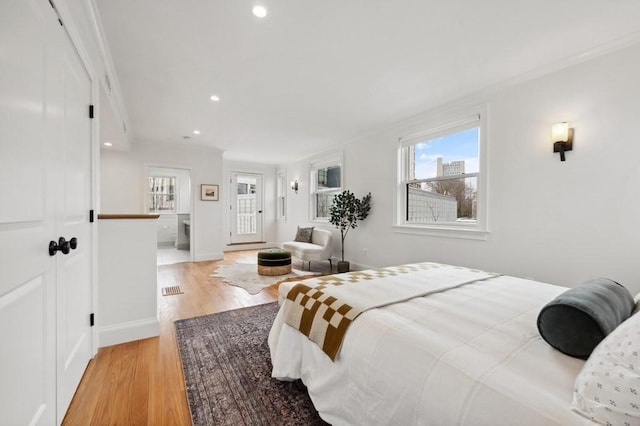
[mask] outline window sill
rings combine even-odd
[[[441,226],[437,227],[431,226],[405,225],[397,225],[392,227],[394,232],[403,234],[422,235],[432,236],[446,238],[452,238],[476,240],[487,240],[490,231],[464,227],[451,227]]]

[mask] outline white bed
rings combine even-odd
[[[316,408],[324,420],[334,425],[582,425],[594,424],[571,410],[572,393],[575,379],[585,361],[564,355],[542,340],[536,328],[536,318],[541,308],[567,288],[506,276],[500,276],[364,312],[349,327],[335,362],[304,335],[284,322],[281,309],[268,336],[273,366],[272,376],[281,380],[302,379]],[[281,301],[297,282],[285,282],[279,288]],[[303,281],[312,287],[315,279]]]

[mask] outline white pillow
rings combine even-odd
[[[635,314],[621,324],[600,343],[594,350],[576,378],[572,407],[578,413],[596,422],[606,425],[640,425],[640,314]]]

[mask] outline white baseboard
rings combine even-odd
[[[160,327],[158,318],[150,318],[148,319],[117,324],[109,326],[100,327],[98,333],[98,347],[104,347],[152,337],[158,336],[160,331]]]
[[[225,252],[229,252],[247,250],[258,250],[270,248],[280,248],[280,245],[274,243],[266,242],[264,243],[242,244],[235,244],[227,245],[224,250]]]
[[[376,267],[370,265],[349,261],[350,263],[350,271],[357,271],[371,269],[376,269]],[[335,269],[337,265],[337,264],[340,260],[339,258],[332,257],[332,262]]]
[[[195,262],[203,261],[218,260],[223,260],[225,255],[221,252],[217,252],[219,253],[213,253],[197,254],[194,259]]]

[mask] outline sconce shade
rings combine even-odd
[[[573,129],[569,127],[568,122],[563,122],[559,123],[552,124],[552,132],[553,152],[560,152],[560,161],[565,161],[565,151],[572,151],[573,133]]]
[[[560,123],[555,123],[552,127],[552,142],[567,142],[569,135],[569,128],[567,122],[562,122]]]

